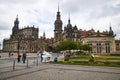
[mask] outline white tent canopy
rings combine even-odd
[[[43,57],[43,61],[41,62],[50,62],[52,58],[52,55],[49,53],[45,51],[44,50],[42,57]]]

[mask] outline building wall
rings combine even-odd
[[[120,53],[120,40],[115,40],[116,48],[116,53]]]
[[[114,53],[116,52],[115,48],[116,48],[114,37],[86,37],[82,39],[83,44],[89,44],[93,46],[91,46],[92,48],[92,52],[97,53]],[[110,48],[110,52],[109,51],[107,52],[106,49],[106,44],[109,43],[108,47]],[[101,52],[97,51],[97,47],[98,45],[96,44],[100,44],[101,51],[99,51]]]
[[[8,39],[4,39],[3,42],[3,51],[6,52],[15,52],[20,51],[33,52],[37,52],[38,50],[37,51],[38,47],[37,49],[38,45],[38,41],[37,43],[38,39],[38,28],[30,27],[26,27],[28,28],[19,29],[18,33],[17,31],[16,34],[12,34],[10,38]]]

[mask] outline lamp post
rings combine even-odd
[[[17,55],[18,53],[17,58],[18,62],[20,62],[21,55],[20,54],[20,50],[19,52],[20,48],[20,44],[21,36],[19,34],[18,39],[18,47],[17,45],[18,49]]]
[[[29,39],[29,51],[31,54],[31,44],[32,36],[30,36]]]
[[[19,42],[19,35],[18,37],[18,42],[17,49],[18,51],[17,52],[19,53],[19,45],[20,47]]]
[[[1,49],[2,51],[1,46],[1,42],[0,45],[0,59],[1,57]]]
[[[0,54],[2,50],[1,47],[1,42],[0,44]]]
[[[20,45],[21,35],[18,35],[18,43],[17,47],[18,51],[17,51],[19,55]]]

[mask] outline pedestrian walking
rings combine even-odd
[[[0,54],[0,59],[1,57],[1,52]]]
[[[26,53],[24,52],[22,56],[22,60],[24,64],[26,60]]]
[[[9,58],[11,56],[11,52],[9,52]]]
[[[41,54],[41,63],[43,60],[43,51]]]
[[[17,58],[18,62],[20,62],[21,57],[20,53],[18,53]]]

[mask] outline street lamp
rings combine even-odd
[[[0,44],[0,54],[2,50],[1,47],[1,42]]]
[[[17,51],[19,54],[20,46],[20,38],[21,38],[19,34],[18,36],[18,41],[17,50],[19,51]]]

